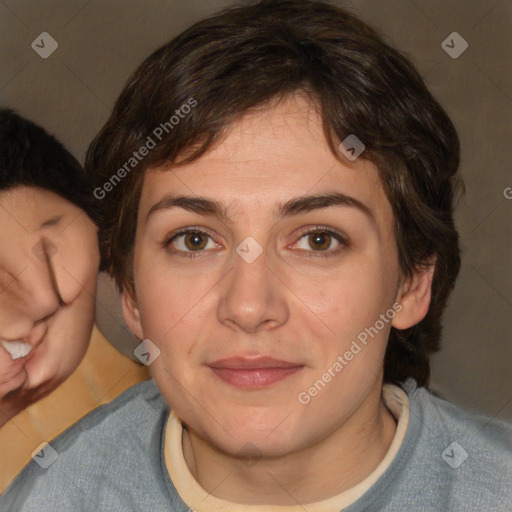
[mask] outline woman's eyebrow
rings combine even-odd
[[[355,208],[365,214],[373,224],[377,223],[373,212],[366,204],[355,198],[339,192],[333,192],[331,193],[303,196],[299,196],[280,204],[274,215],[277,220],[292,216],[309,212],[315,210],[335,206],[342,206]],[[228,214],[226,205],[214,199],[200,196],[191,196],[167,194],[150,208],[146,217],[146,222],[151,215],[158,211],[171,209],[177,207],[198,214],[214,216],[227,223],[231,222]]]
[[[373,224],[376,224],[376,219],[372,210],[363,202],[351,196],[338,192],[332,192],[332,193],[312,195],[308,196],[300,196],[287,201],[279,207],[276,217],[280,219],[286,217],[306,213],[315,210],[335,206],[342,206],[355,208],[366,215]]]
[[[53,226],[59,223],[64,215],[58,215],[53,217],[52,217],[41,223],[41,224],[38,229],[39,230],[44,229],[42,228]]]

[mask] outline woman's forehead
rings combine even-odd
[[[193,162],[177,167],[166,165],[146,171],[141,198],[141,207],[148,209],[164,195],[172,191],[189,195],[215,195],[224,202],[232,202],[241,199],[262,203],[284,201],[296,196],[330,190],[355,196],[361,201],[378,202],[383,194],[382,186],[374,165],[368,160],[361,158],[354,162],[343,163],[343,157],[336,157],[332,152],[325,138],[320,115],[302,97],[292,98],[264,111],[248,114],[233,124],[220,142],[212,150]]]

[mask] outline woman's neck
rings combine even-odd
[[[202,488],[218,498],[231,502],[251,505],[255,504],[292,505],[312,503],[324,500],[350,489],[370,475],[377,467],[387,453],[396,431],[396,421],[381,399],[363,404],[349,419],[320,441],[304,449],[279,457],[262,457],[250,462],[217,450],[190,429],[184,429],[182,439],[184,458],[191,473]]]

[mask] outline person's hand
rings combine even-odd
[[[20,358],[13,360],[9,352],[0,344],[0,427],[9,420],[12,407],[11,402],[9,398],[9,394],[20,388],[24,384],[28,377],[25,367],[25,357]]]

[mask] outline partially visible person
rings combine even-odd
[[[1,109],[0,114],[0,426],[0,493],[4,490],[13,478],[30,459],[31,453],[44,441],[50,440],[98,405],[110,400],[132,385],[149,377],[146,369],[118,353],[94,326],[96,283],[100,261],[97,232],[89,197],[87,175],[77,160],[53,137],[39,127],[8,109]]]

